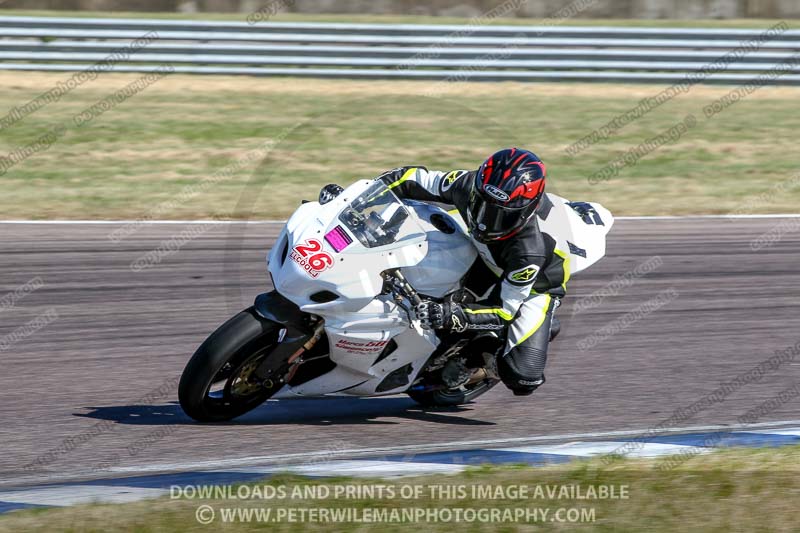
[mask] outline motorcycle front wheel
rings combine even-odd
[[[268,361],[269,357],[278,343],[281,326],[260,316],[251,307],[234,316],[212,333],[197,350],[187,364],[181,377],[178,390],[180,404],[185,413],[198,422],[218,422],[231,420],[257,407],[278,391],[283,385],[282,377],[288,367],[285,361]],[[260,366],[262,377],[257,376],[256,371]]]

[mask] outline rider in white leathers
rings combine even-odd
[[[556,239],[539,229],[537,218],[545,221],[553,205],[544,192],[546,169],[537,155],[525,150],[510,148],[495,153],[476,170],[430,171],[421,166],[396,168],[379,176],[399,197],[454,205],[466,222],[473,241],[484,263],[498,277],[487,299],[473,304],[424,301],[415,308],[416,313],[425,328],[462,331],[472,329],[507,330],[506,345],[497,358],[497,371],[504,384],[517,395],[528,395],[545,382],[544,371],[551,332],[558,333],[553,314],[565,292],[569,273],[566,255],[556,248]]]

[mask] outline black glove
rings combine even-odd
[[[386,185],[390,185],[399,180],[405,172],[409,167],[399,167],[387,171],[383,173],[375,178],[382,180]]]
[[[408,166],[399,167],[386,171],[375,178],[382,180],[387,186],[395,183],[399,181],[406,172],[410,169],[414,169],[427,170],[425,166],[419,165],[406,165]]]
[[[449,302],[440,303],[428,300],[424,300],[415,307],[415,314],[424,329],[436,329],[451,330],[460,332],[465,330],[467,325],[464,313],[460,305]]]

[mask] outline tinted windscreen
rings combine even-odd
[[[340,214],[339,219],[364,246],[369,248],[388,245],[395,242],[402,226],[409,215],[405,207],[385,185],[380,180],[376,180],[370,187],[350,203]]]

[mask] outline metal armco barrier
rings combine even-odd
[[[143,72],[168,63],[179,73],[378,79],[470,80],[479,81],[587,81],[677,83],[682,81],[737,84],[759,78],[765,84],[800,85],[800,30],[790,30],[780,23],[768,30],[542,26],[471,26],[392,24],[295,23],[261,23],[135,19],[111,19],[30,17],[0,17],[0,70],[80,71],[102,62],[110,70],[121,72]]]

